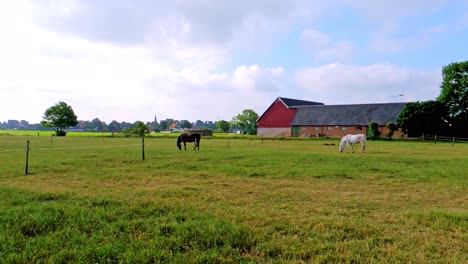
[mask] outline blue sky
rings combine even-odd
[[[0,121],[11,119],[39,122],[45,110],[61,100],[71,105],[80,120],[100,119],[104,121],[152,121],[155,114],[159,119],[172,118],[182,120],[230,120],[244,109],[254,109],[260,116],[277,97],[287,97],[333,104],[400,102],[432,100],[439,96],[442,67],[452,62],[465,61],[468,57],[468,2],[460,0],[390,1],[355,0],[259,0],[255,1],[179,0],[168,1],[146,0],[46,0],[42,1],[6,0],[0,2],[0,71],[0,92],[2,96],[0,107]]]

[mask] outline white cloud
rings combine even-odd
[[[322,60],[334,61],[338,60],[343,61],[349,60],[352,56],[354,46],[351,41],[334,41],[332,37],[328,34],[318,31],[311,29],[305,29],[302,33],[301,37],[301,41],[302,45],[307,52],[309,52],[316,61],[324,61]]]
[[[96,117],[108,122],[114,119],[119,121],[152,120],[155,113],[160,117],[193,120],[207,118],[223,118],[228,120],[242,110],[242,107],[262,109],[264,102],[256,98],[259,94],[275,96],[284,70],[280,68],[263,68],[257,65],[241,66],[229,73],[216,71],[216,67],[227,59],[227,51],[215,45],[191,45],[184,35],[190,33],[190,26],[182,21],[179,25],[181,33],[171,38],[172,33],[159,35],[169,38],[151,39],[140,45],[128,45],[120,46],[105,42],[99,42],[70,35],[52,32],[39,28],[30,23],[25,23],[21,30],[13,31],[1,31],[10,37],[3,47],[8,45],[9,49],[1,49],[0,69],[5,77],[0,80],[0,90],[5,96],[1,106],[0,120],[13,119],[25,119],[31,122],[39,122],[45,109],[59,101],[65,101],[71,105],[80,119],[90,120]],[[18,43],[22,45],[20,49],[14,48]]]
[[[415,101],[434,100],[439,94],[440,90],[437,84],[441,84],[440,72],[423,71],[408,69],[389,64],[377,64],[365,66],[346,65],[339,63],[332,63],[317,67],[305,68],[298,71],[295,75],[295,83],[310,100],[323,102],[326,104],[341,104],[390,102],[395,100],[402,101]],[[404,97],[393,98],[391,96],[404,93]]]

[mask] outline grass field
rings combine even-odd
[[[65,137],[5,135],[0,137],[0,263],[58,262],[189,263],[237,263],[241,262],[280,263],[316,262],[375,263],[468,263],[468,144],[390,141],[369,141],[366,154],[338,153],[338,141],[327,139],[276,140],[234,139],[227,137],[202,138],[199,152],[176,150],[175,138],[154,136],[145,140],[145,161],[141,159],[141,138]],[[25,176],[25,141],[30,139],[29,175]]]

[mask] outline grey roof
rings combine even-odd
[[[380,125],[385,125],[391,121],[396,124],[399,115],[407,103],[382,103],[380,104],[365,104],[343,105],[323,105],[297,108],[297,111],[291,125],[295,126],[318,125],[316,126],[327,125],[352,125],[367,126],[371,121],[375,121]]]
[[[310,101],[293,99],[289,98],[282,97],[278,97],[278,99],[282,101],[288,108],[293,108],[303,106],[320,105],[324,105],[323,103]]]

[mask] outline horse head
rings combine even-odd
[[[176,144],[179,150],[181,150],[181,143],[183,134],[179,136],[177,140],[177,143]]]

